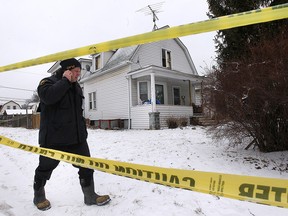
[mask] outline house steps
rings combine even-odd
[[[190,121],[192,125],[210,126],[218,124],[216,123],[218,122],[214,119],[210,117],[202,115],[194,115],[191,119]]]

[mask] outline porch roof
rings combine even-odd
[[[151,73],[154,73],[156,77],[163,77],[168,78],[181,80],[190,81],[194,84],[196,84],[201,83],[204,79],[206,77],[197,75],[185,73],[179,71],[168,69],[161,67],[153,65],[149,65],[149,66],[132,71],[127,74],[127,76],[131,76],[132,79],[134,79],[146,76],[150,76]]]

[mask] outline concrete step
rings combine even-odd
[[[218,124],[217,123],[217,121],[211,118],[202,116],[195,116],[191,118],[191,124],[196,125],[209,126]]]

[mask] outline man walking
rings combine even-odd
[[[41,80],[37,90],[40,98],[40,105],[41,115],[39,135],[39,143],[41,147],[53,149],[85,156],[90,156],[89,148],[86,140],[88,135],[87,132],[85,120],[83,116],[82,102],[84,98],[81,88],[77,81],[81,73],[81,65],[79,61],[73,58],[60,61],[61,68],[56,71],[52,76],[45,78]],[[33,202],[39,210],[48,210],[51,206],[50,201],[46,199],[44,187],[47,180],[49,180],[53,171],[58,165],[60,161],[46,157],[40,155],[39,160],[39,164],[35,171],[34,182],[34,197]],[[84,203],[87,205],[97,205],[99,206],[107,204],[110,200],[110,198],[107,194],[102,196],[95,193],[94,188],[94,183],[93,174],[94,170],[73,165],[74,166],[79,169],[78,175],[81,187],[84,194]]]

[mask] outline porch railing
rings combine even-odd
[[[188,123],[193,115],[193,107],[189,106],[166,105],[158,105],[157,103],[156,110],[156,111],[160,113],[160,128],[167,127],[167,125],[166,121],[169,117],[173,117],[177,118],[179,117],[183,118],[187,118]],[[149,129],[149,112],[152,112],[152,108],[151,104],[147,104],[143,105],[133,106],[131,109],[131,117],[132,121],[131,123],[132,129]]]

